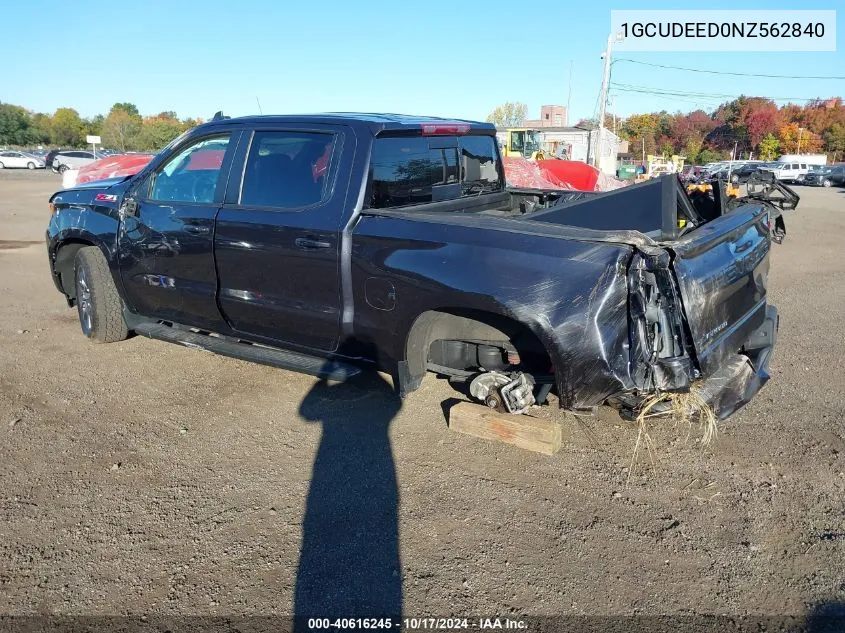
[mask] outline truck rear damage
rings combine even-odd
[[[719,206],[719,213],[709,218],[697,210],[672,176],[639,186],[640,191],[622,191],[577,198],[533,215],[534,220],[612,231],[635,228],[651,239],[628,244],[634,248],[627,267],[626,296],[602,296],[602,304],[627,304],[627,368],[613,362],[613,329],[596,315],[587,315],[604,347],[599,356],[604,362],[591,363],[596,375],[580,377],[594,382],[603,371],[615,379],[620,390],[605,399],[629,413],[637,410],[648,397],[656,393],[687,392],[694,389],[721,420],[748,403],[768,379],[768,364],[775,342],[778,325],[777,309],[766,301],[772,228],[784,225],[779,211],[796,206],[797,197],[777,206],[759,195]],[[573,392],[572,378],[557,374],[562,404],[567,407],[565,391]],[[622,294],[620,288],[608,285],[601,291]]]

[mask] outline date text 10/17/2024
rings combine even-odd
[[[412,631],[439,630],[443,631],[456,630],[525,630],[529,627],[523,620],[497,617],[487,618],[423,618],[407,617],[402,619],[380,618],[308,618],[308,630],[352,630],[357,629],[386,630],[396,629]]]

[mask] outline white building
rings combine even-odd
[[[547,127],[540,130],[544,149],[555,155],[560,155],[563,151],[569,160],[593,163],[598,149],[598,142],[599,130],[593,130],[577,127]],[[599,159],[599,164],[602,171],[609,174],[614,175],[616,170],[617,155],[620,150],[621,139],[611,131],[606,129],[603,135],[603,145]]]

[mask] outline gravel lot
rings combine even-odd
[[[47,198],[61,180],[54,173],[0,171],[0,439],[0,614],[195,614],[232,616],[253,614],[364,615],[400,609],[407,616],[609,614],[799,615],[845,603],[845,261],[845,190],[797,188],[803,203],[786,217],[788,240],[773,249],[770,297],[782,313],[772,381],[749,406],[722,425],[717,441],[705,450],[681,427],[655,430],[658,460],[628,472],[636,430],[609,409],[585,420],[548,410],[564,426],[565,448],[549,458],[448,431],[441,403],[460,394],[433,376],[407,402],[398,402],[378,377],[363,386],[326,385],[308,377],[137,337],[111,346],[89,344],[49,278],[42,236],[48,219]]]

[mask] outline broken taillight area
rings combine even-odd
[[[685,391],[693,379],[694,371],[692,360],[686,351],[680,301],[668,267],[668,259],[646,256],[637,258],[631,268],[629,279],[629,306],[631,319],[633,374],[637,385],[644,390]]]

